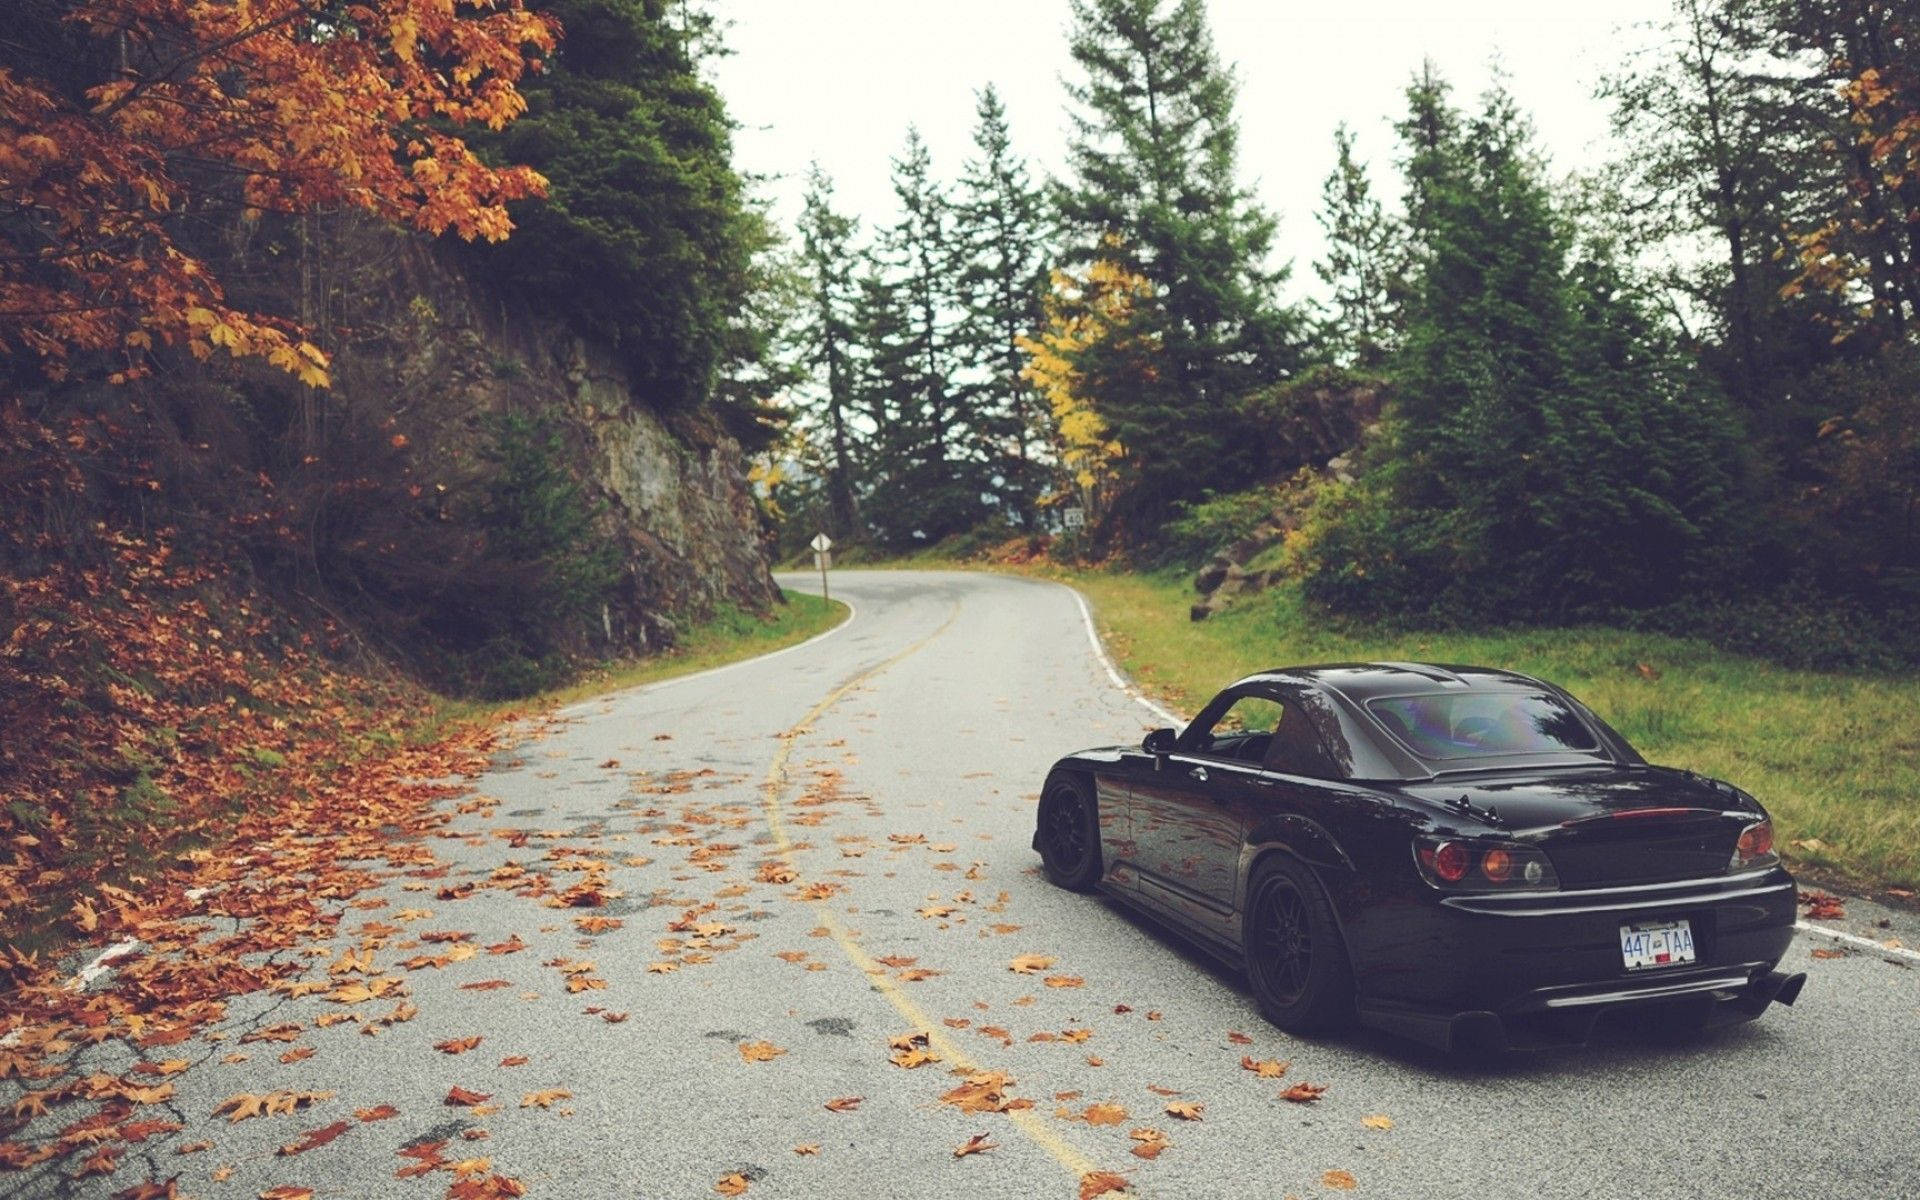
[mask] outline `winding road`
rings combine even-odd
[[[1206,1198],[1352,1195],[1414,1199],[1920,1197],[1920,961],[1852,944],[1841,957],[1811,956],[1840,942],[1799,937],[1787,965],[1812,976],[1799,1006],[1689,1045],[1647,1044],[1628,1033],[1576,1050],[1465,1064],[1375,1035],[1296,1041],[1261,1022],[1239,982],[1155,927],[1103,901],[1050,888],[1029,845],[1035,792],[1050,761],[1079,746],[1135,739],[1158,721],[1097,656],[1079,600],[1059,584],[969,572],[836,572],[832,592],[856,611],[837,631],[769,657],[587,702],[540,726],[495,765],[431,850],[451,869],[424,881],[396,873],[374,918],[406,927],[376,952],[419,1013],[376,1036],[314,1024],[323,997],[259,996],[231,1007],[229,1036],[299,1021],[317,1054],[283,1065],[268,1042],[231,1065],[217,1046],[174,1080],[180,1132],[156,1139],[112,1178],[69,1181],[51,1169],[0,1178],[14,1197],[107,1196],[150,1169],[193,1197],[253,1197],[274,1186],[310,1186],[318,1197],[439,1197],[460,1175],[396,1178],[403,1147],[445,1141],[444,1160],[484,1156],[534,1196],[618,1200],[713,1196],[744,1184],[751,1198],[1074,1197],[1086,1172],[1120,1172],[1136,1196]],[[309,1111],[230,1124],[208,1114],[235,1091],[333,1091]],[[972,1113],[941,1100],[965,1073],[1001,1072],[1027,1108]],[[529,865],[605,893],[599,907],[557,907],[503,887]],[[1852,902],[1846,928],[1862,939],[1920,945],[1912,920]],[[399,1112],[291,1157],[274,1151],[309,1128],[382,1104]],[[438,945],[514,945],[407,972],[395,964]],[[1295,1081],[1326,1085],[1314,1104],[1277,1099]],[[1242,1058],[1291,1062],[1280,1081],[1243,1068]],[[451,1086],[492,1097],[474,1108],[445,1103]],[[1199,1121],[1170,1115],[1169,1102],[1202,1104]],[[457,1055],[435,1045],[475,1035],[482,1043]],[[435,891],[464,880],[481,886],[445,901]],[[1053,960],[1029,974],[1011,969],[1023,955]],[[182,1158],[178,1146],[204,1137],[214,1149]],[[463,934],[451,944],[420,940],[428,930]],[[993,1148],[954,1156],[976,1134]]]

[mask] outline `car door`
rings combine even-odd
[[[1229,938],[1238,886],[1240,853],[1249,814],[1261,799],[1264,756],[1279,707],[1268,692],[1253,687],[1224,693],[1184,731],[1175,749],[1152,771],[1135,778],[1132,784],[1132,844],[1138,895],[1207,936]]]
[[[1264,849],[1279,846],[1320,871],[1338,903],[1339,882],[1352,873],[1348,844],[1358,820],[1370,809],[1363,791],[1346,783],[1345,759],[1330,750],[1323,733],[1304,708],[1312,696],[1283,686],[1272,693],[1280,708],[1275,730],[1268,743],[1261,774],[1247,789],[1243,815],[1242,859],[1237,874],[1242,886],[1252,859]],[[1237,912],[1230,927],[1237,938],[1239,917]]]

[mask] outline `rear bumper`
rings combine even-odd
[[[1805,980],[1775,970],[1791,942],[1796,911],[1796,885],[1784,871],[1773,868],[1741,876],[1689,882],[1566,892],[1446,897],[1397,910],[1388,930],[1375,925],[1372,949],[1388,952],[1356,956],[1362,1022],[1448,1049],[1474,1044],[1520,1047],[1584,1042],[1603,1015],[1634,1009],[1677,1027],[1696,1028],[1753,1019],[1775,1002],[1792,1004]],[[1621,960],[1620,932],[1623,925],[1677,919],[1689,920],[1699,960],[1685,966],[1628,971]]]

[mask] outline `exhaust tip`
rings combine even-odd
[[[1802,990],[1807,977],[1804,973],[1796,973],[1789,975],[1773,971],[1767,978],[1767,982],[1774,987],[1772,1000],[1783,1005],[1792,1006]]]

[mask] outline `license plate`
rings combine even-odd
[[[1669,922],[1645,923],[1621,927],[1621,947],[1625,969],[1634,970],[1680,965],[1697,961],[1692,931],[1687,919]]]

